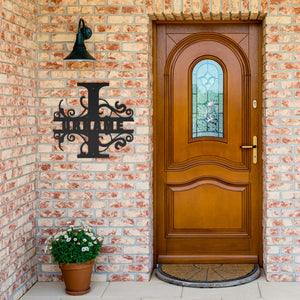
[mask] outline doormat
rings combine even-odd
[[[260,274],[260,269],[258,264],[159,264],[156,270],[156,276],[160,279],[166,282],[182,286],[207,288],[226,287],[234,286],[246,283],[254,280],[258,278]]]

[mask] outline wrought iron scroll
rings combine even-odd
[[[84,110],[77,116],[74,109],[69,109],[66,113],[62,105],[63,99],[59,104],[59,110],[54,113],[54,122],[61,122],[62,129],[54,129],[54,138],[59,141],[59,148],[63,151],[61,143],[66,139],[71,142],[75,141],[77,135],[81,137],[83,142],[80,148],[80,154],[77,155],[78,158],[108,158],[109,154],[103,152],[107,151],[110,146],[114,144],[114,148],[118,150],[133,141],[133,129],[123,129],[124,122],[133,122],[133,110],[129,108],[124,104],[120,104],[118,101],[112,106],[104,99],[99,97],[99,91],[101,88],[109,85],[109,83],[77,83],[77,85],[85,87],[88,91],[88,97],[87,106],[84,101],[85,97],[83,95],[80,99],[80,103]]]

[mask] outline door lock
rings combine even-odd
[[[253,100],[253,108],[256,109],[257,107],[257,100]]]
[[[243,145],[239,147],[242,149],[253,149],[253,153],[252,151],[253,157],[253,164],[256,164],[257,162],[257,136],[253,136],[253,145]]]

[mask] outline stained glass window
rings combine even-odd
[[[223,133],[223,71],[220,65],[216,61],[209,59],[204,59],[197,63],[193,69],[192,74],[192,138],[203,137],[216,137],[223,138],[224,134]]]

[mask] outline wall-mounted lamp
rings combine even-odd
[[[63,60],[95,60],[95,58],[90,55],[86,49],[85,45],[84,44],[84,40],[91,38],[92,32],[90,28],[85,26],[84,20],[81,17],[79,23],[78,28],[78,32],[77,34],[75,43],[72,52]]]

